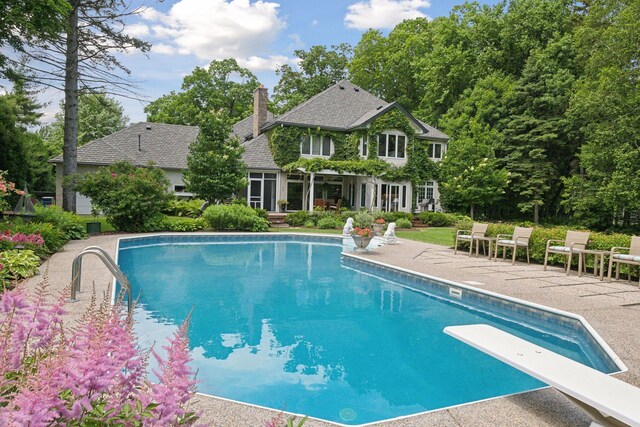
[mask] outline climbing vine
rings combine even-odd
[[[327,169],[341,173],[346,172],[379,177],[383,175],[386,181],[410,181],[414,187],[437,177],[438,170],[436,165],[429,156],[429,141],[420,140],[415,137],[416,133],[408,119],[400,110],[394,109],[373,120],[366,130],[357,130],[349,134],[328,130],[286,126],[277,127],[269,132],[268,137],[274,161],[287,172],[302,168],[308,172],[316,172]],[[406,151],[408,159],[404,166],[398,167],[378,159],[377,143],[379,134],[390,129],[402,131],[407,137]],[[324,158],[300,158],[300,143],[304,135],[315,136],[330,136],[334,145],[334,152],[330,159]],[[366,159],[360,158],[360,140],[368,137],[369,145]]]

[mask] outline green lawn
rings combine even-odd
[[[452,227],[431,227],[427,228],[422,228],[410,230],[397,230],[396,235],[401,238],[419,241],[427,243],[436,244],[451,247],[453,246],[455,238],[455,229]]]

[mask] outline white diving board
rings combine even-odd
[[[596,422],[591,425],[618,426],[640,426],[640,389],[606,374],[510,334],[488,325],[477,324],[476,325],[450,326],[443,329],[445,333],[545,383],[555,388],[587,412]]]

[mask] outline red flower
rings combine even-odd
[[[382,218],[379,218],[375,220],[375,223],[380,224],[384,224],[385,222],[386,221]]]

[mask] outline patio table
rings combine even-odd
[[[493,253],[493,244],[494,246],[496,240],[495,237],[483,236],[475,236],[473,239],[475,246],[475,254],[476,258],[478,257],[479,253],[479,246],[480,242],[488,242],[489,249],[488,252],[488,257],[489,261],[492,257]]]
[[[604,270],[604,257],[610,255],[610,251],[605,250],[585,249],[581,249],[578,255],[579,256],[578,265],[578,275],[582,277],[582,270],[584,265],[586,271],[586,255],[594,255],[594,275],[599,277],[601,281],[603,280]]]

